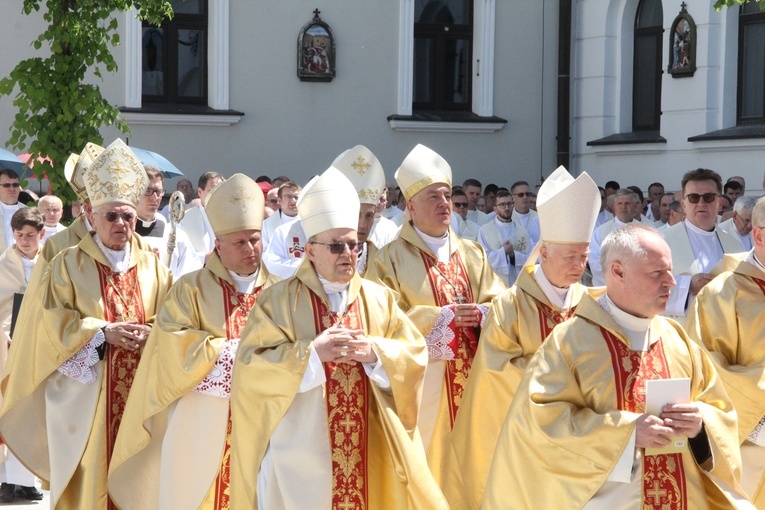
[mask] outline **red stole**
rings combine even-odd
[[[104,361],[106,384],[106,414],[107,466],[109,465],[115,442],[128,396],[140,358],[140,351],[117,347],[106,343]],[[135,321],[139,324],[145,324],[145,314],[140,286],[137,276],[137,266],[133,266],[127,273],[115,273],[107,266],[96,261],[105,319],[109,322]],[[109,510],[117,508],[109,497],[108,506]]]
[[[601,326],[601,331],[610,352],[615,379],[618,409],[638,413],[645,413],[645,381],[655,379],[670,379],[669,369],[660,339],[650,346],[649,350],[645,352],[631,350],[626,344],[615,335]],[[644,510],[672,508],[674,510],[687,510],[687,489],[682,454],[676,453],[643,457],[643,485],[642,490]]]
[[[229,340],[241,337],[241,332],[244,328],[248,316],[259,294],[263,290],[263,286],[255,287],[252,294],[240,293],[233,285],[222,278],[218,278],[223,292],[223,302],[226,320],[226,338]],[[230,508],[230,491],[229,487],[230,481],[231,432],[232,426],[230,407],[229,412],[225,445],[218,474],[214,483],[214,510],[226,510]]]
[[[328,414],[329,444],[331,449],[333,485],[332,490],[332,508],[337,510],[364,509],[368,508],[368,451],[367,447],[368,431],[369,391],[366,374],[360,363],[355,364],[324,362],[326,380],[325,389]],[[310,293],[316,332],[318,334],[334,325],[341,325],[349,329],[363,329],[358,298],[351,304],[345,314],[331,313],[326,305],[312,290]]]
[[[555,310],[551,307],[535,299],[538,310],[541,343],[545,340],[553,330],[555,326],[565,321],[574,315],[576,306],[571,307],[567,312],[560,312]]]
[[[443,307],[453,304],[466,303],[474,303],[474,298],[468,274],[461,260],[459,252],[455,251],[451,256],[449,263],[438,262],[433,256],[421,251],[421,254],[436,305]],[[456,349],[453,348],[455,359],[446,361],[445,377],[448,407],[450,419],[450,427],[453,426],[463,393],[464,388],[477,347],[478,332],[471,328],[458,328],[453,323],[449,325],[455,334]]]
[[[758,285],[763,293],[764,295],[765,293],[765,280],[759,279],[760,278],[751,277],[754,282]]]

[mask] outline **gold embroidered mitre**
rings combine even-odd
[[[205,209],[211,226],[216,236],[246,230],[261,230],[264,216],[264,209],[265,203],[263,193],[259,185],[248,176],[241,174],[235,174],[231,178],[216,185],[207,196]]]
[[[385,185],[385,178],[383,168],[376,156],[367,148],[362,145],[357,145],[339,155],[331,165],[336,168],[346,176],[356,189],[361,203],[377,205]]]
[[[312,180],[303,190],[297,203],[298,211],[306,237],[309,238],[324,231],[337,228],[349,228],[357,231],[360,204],[356,190],[351,182],[336,168],[330,167],[320,176]]]
[[[443,183],[451,188],[452,178],[451,168],[444,158],[428,147],[418,144],[407,156],[401,164],[395,174],[395,178],[406,198],[408,200],[428,186],[435,183]]]
[[[87,170],[104,150],[102,146],[92,143],[87,143],[84,149],[79,155],[75,154],[71,154],[66,163],[64,168],[65,176],[70,185],[75,192],[79,200],[84,203],[89,201],[84,179],[84,175]]]
[[[139,159],[121,139],[117,139],[102,152],[88,168],[84,176],[85,186],[93,207],[107,203],[120,203],[136,207],[145,191],[148,185],[148,178],[144,168]]]

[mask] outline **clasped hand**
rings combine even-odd
[[[701,431],[703,424],[701,410],[698,404],[690,403],[686,404],[669,404],[663,407],[660,416],[644,414],[638,418],[636,428],[636,447],[646,448],[662,448],[671,442],[670,436],[684,436],[690,438],[696,437]]]
[[[466,303],[464,304],[455,304],[453,309],[455,316],[455,322],[458,327],[479,327],[481,324],[481,320],[482,314],[475,303]]]
[[[104,329],[104,334],[107,342],[111,344],[132,350],[138,350],[145,342],[151,331],[151,326],[132,321],[130,322],[114,322],[106,325]]]
[[[314,339],[313,346],[322,362],[329,362],[354,364],[358,362],[367,363],[376,363],[377,357],[370,342],[364,335],[364,331],[360,329],[356,330],[347,329],[341,326],[334,326],[324,331]]]

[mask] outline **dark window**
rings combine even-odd
[[[663,10],[661,0],[641,0],[638,6],[634,32],[633,63],[633,94],[632,127],[633,131],[660,131],[661,99],[663,24]]]
[[[765,12],[760,11],[757,2],[749,1],[741,7],[739,19],[739,52],[737,118],[738,124],[765,124]]]
[[[165,21],[159,28],[143,23],[142,52],[142,102],[176,104],[207,104],[207,57],[208,13],[207,0],[170,0],[174,13],[173,19]]]
[[[416,0],[415,5],[413,95],[413,110],[471,110],[471,70],[473,27],[473,0]]]

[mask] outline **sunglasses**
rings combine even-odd
[[[0,186],[4,187],[5,188],[12,188],[16,189],[17,188],[21,188],[20,183],[16,182],[17,183],[4,183],[0,184]]]
[[[521,192],[519,193],[513,193],[513,195],[518,197],[520,198],[529,197],[533,196],[531,192]]]
[[[719,195],[715,193],[711,192],[710,193],[706,193],[702,195],[701,194],[693,193],[686,195],[684,198],[688,199],[689,203],[696,204],[703,198],[705,203],[713,203],[717,199]]]
[[[513,203],[511,202],[506,202],[504,203],[499,203],[495,204],[495,207],[500,208],[509,208],[513,206]]]
[[[323,243],[314,241],[312,244],[316,244],[326,246],[329,248],[330,253],[336,255],[343,254],[346,248],[346,246],[351,253],[358,253],[361,247],[361,243],[353,241],[346,243],[339,242],[337,243]]]
[[[467,206],[467,202],[453,202],[453,207],[458,208],[468,207]]]
[[[114,211],[110,211],[106,213],[99,213],[95,212],[92,214],[102,214],[108,222],[113,223],[120,217],[126,224],[132,222],[135,217],[135,214],[131,212],[124,212],[120,214]]]

